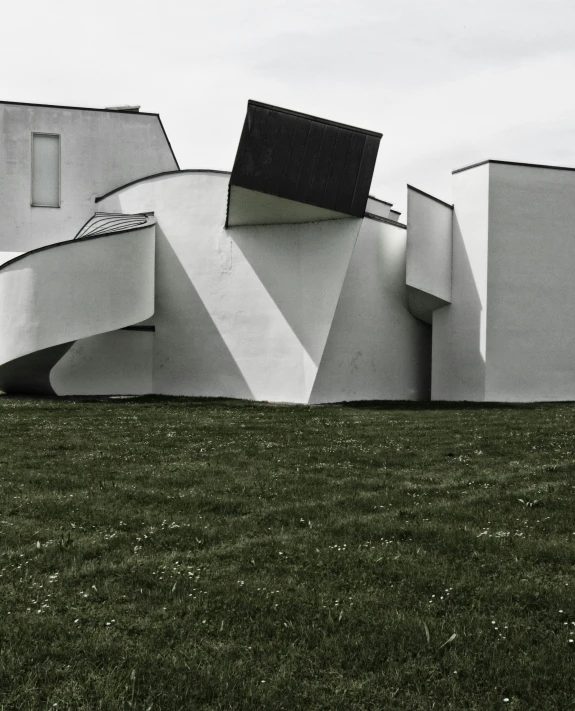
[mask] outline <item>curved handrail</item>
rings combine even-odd
[[[74,238],[74,240],[93,235],[100,235],[108,233],[112,231],[126,231],[147,224],[149,215],[145,213],[128,214],[120,213],[116,213],[96,212],[82,227]]]

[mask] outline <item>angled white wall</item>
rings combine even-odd
[[[153,178],[122,189],[99,203],[98,210],[134,212],[153,210],[157,221],[156,311],[154,317],[154,391],[159,393],[234,397],[299,403],[387,397],[413,399],[426,394],[428,328],[412,317],[407,310],[405,283],[405,230],[383,222],[350,218],[315,223],[224,227],[229,176],[206,172],[184,173]],[[365,359],[344,376],[342,367],[361,350]]]
[[[430,327],[410,315],[407,306],[407,295],[405,283],[406,263],[406,229],[391,224],[371,219],[364,219],[345,279],[310,401],[316,403],[346,400],[417,400],[429,398],[430,382]]]
[[[410,310],[413,315],[431,324],[433,311],[451,302],[452,258],[452,241],[453,211],[452,207],[408,185],[407,240],[406,273],[406,282],[408,289],[408,301]]]
[[[157,115],[4,103],[0,103],[0,250],[25,252],[45,245],[73,238],[80,227],[94,213],[94,198],[120,185],[153,173],[177,169],[177,164]],[[61,207],[31,207],[32,168],[32,133],[58,134],[60,138]]]
[[[432,400],[485,400],[486,321],[489,212],[489,164],[477,168],[457,173],[453,177],[454,200],[451,304],[432,312]]]
[[[224,228],[229,176],[212,173],[181,173],[138,183],[104,200],[99,209],[133,211],[153,210],[158,221],[157,284],[154,349],[154,392],[170,394],[215,395],[277,401],[308,402],[361,221],[350,218],[313,223]]]
[[[233,185],[230,185],[229,191],[227,227],[254,225],[291,224],[348,218],[349,216],[342,213],[305,203],[299,202]]]

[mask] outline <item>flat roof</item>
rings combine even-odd
[[[76,110],[87,111],[107,112],[116,114],[120,113],[133,115],[152,116],[159,116],[160,113],[144,112],[125,109],[100,108],[57,105],[46,104],[38,103],[24,102],[0,100],[0,104],[7,105],[26,106],[56,109]]]
[[[505,165],[534,168],[570,171],[575,171],[574,167],[539,164],[535,164],[520,162],[489,159],[456,169],[452,171],[452,175],[458,173],[491,163]]]

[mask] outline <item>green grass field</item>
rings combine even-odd
[[[575,404],[500,406],[380,404],[317,407],[265,405],[235,401],[155,398],[38,400],[0,397],[0,710],[276,710],[489,710],[501,708],[535,711],[575,709]]]

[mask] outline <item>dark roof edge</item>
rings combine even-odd
[[[383,204],[387,205],[391,207],[393,206],[393,203],[390,203],[387,201],[382,200],[372,195],[368,195],[368,199],[370,199]]]
[[[399,227],[403,229],[407,229],[407,225],[396,221],[366,212],[364,217],[366,218],[381,222]]]
[[[540,164],[535,164],[520,162],[509,161],[490,159],[488,159],[481,162],[477,163],[454,170],[451,174],[455,174],[490,163],[496,164],[535,168],[568,171],[575,171],[575,167],[559,166]]]
[[[142,230],[154,225],[155,223],[148,224],[136,227],[132,229],[117,230],[96,235],[91,235],[86,237],[76,238],[46,245],[23,253],[1,264],[0,265],[0,272],[6,267],[27,257],[33,254],[68,244],[71,245],[75,245],[83,242],[106,237],[118,234],[124,234],[131,232]]]
[[[161,119],[160,114],[156,114],[161,128],[173,158],[178,170],[180,170],[180,167],[172,146],[164,126]]]
[[[37,103],[10,101],[0,100],[0,105],[7,105],[26,106],[56,109],[91,111],[104,112],[118,114],[129,114],[133,116],[155,116],[159,117],[159,113],[124,110],[120,110],[105,108],[83,107],[74,106],[56,105]]]
[[[408,190],[411,190],[437,202],[442,205],[447,207],[452,210],[454,209],[453,203],[452,205],[442,200],[411,185],[407,184]]]
[[[355,127],[341,123],[307,114],[293,110],[275,106],[251,99],[248,102],[248,106],[253,105],[291,115],[308,119],[337,127],[373,136],[381,139],[384,134],[366,129]]]
[[[116,193],[126,188],[141,182],[163,176],[175,174],[194,173],[205,173],[231,175],[230,171],[226,171],[211,169],[177,169],[179,170],[166,171],[150,175],[131,181],[116,188],[101,196],[95,198],[95,202],[97,203]]]

